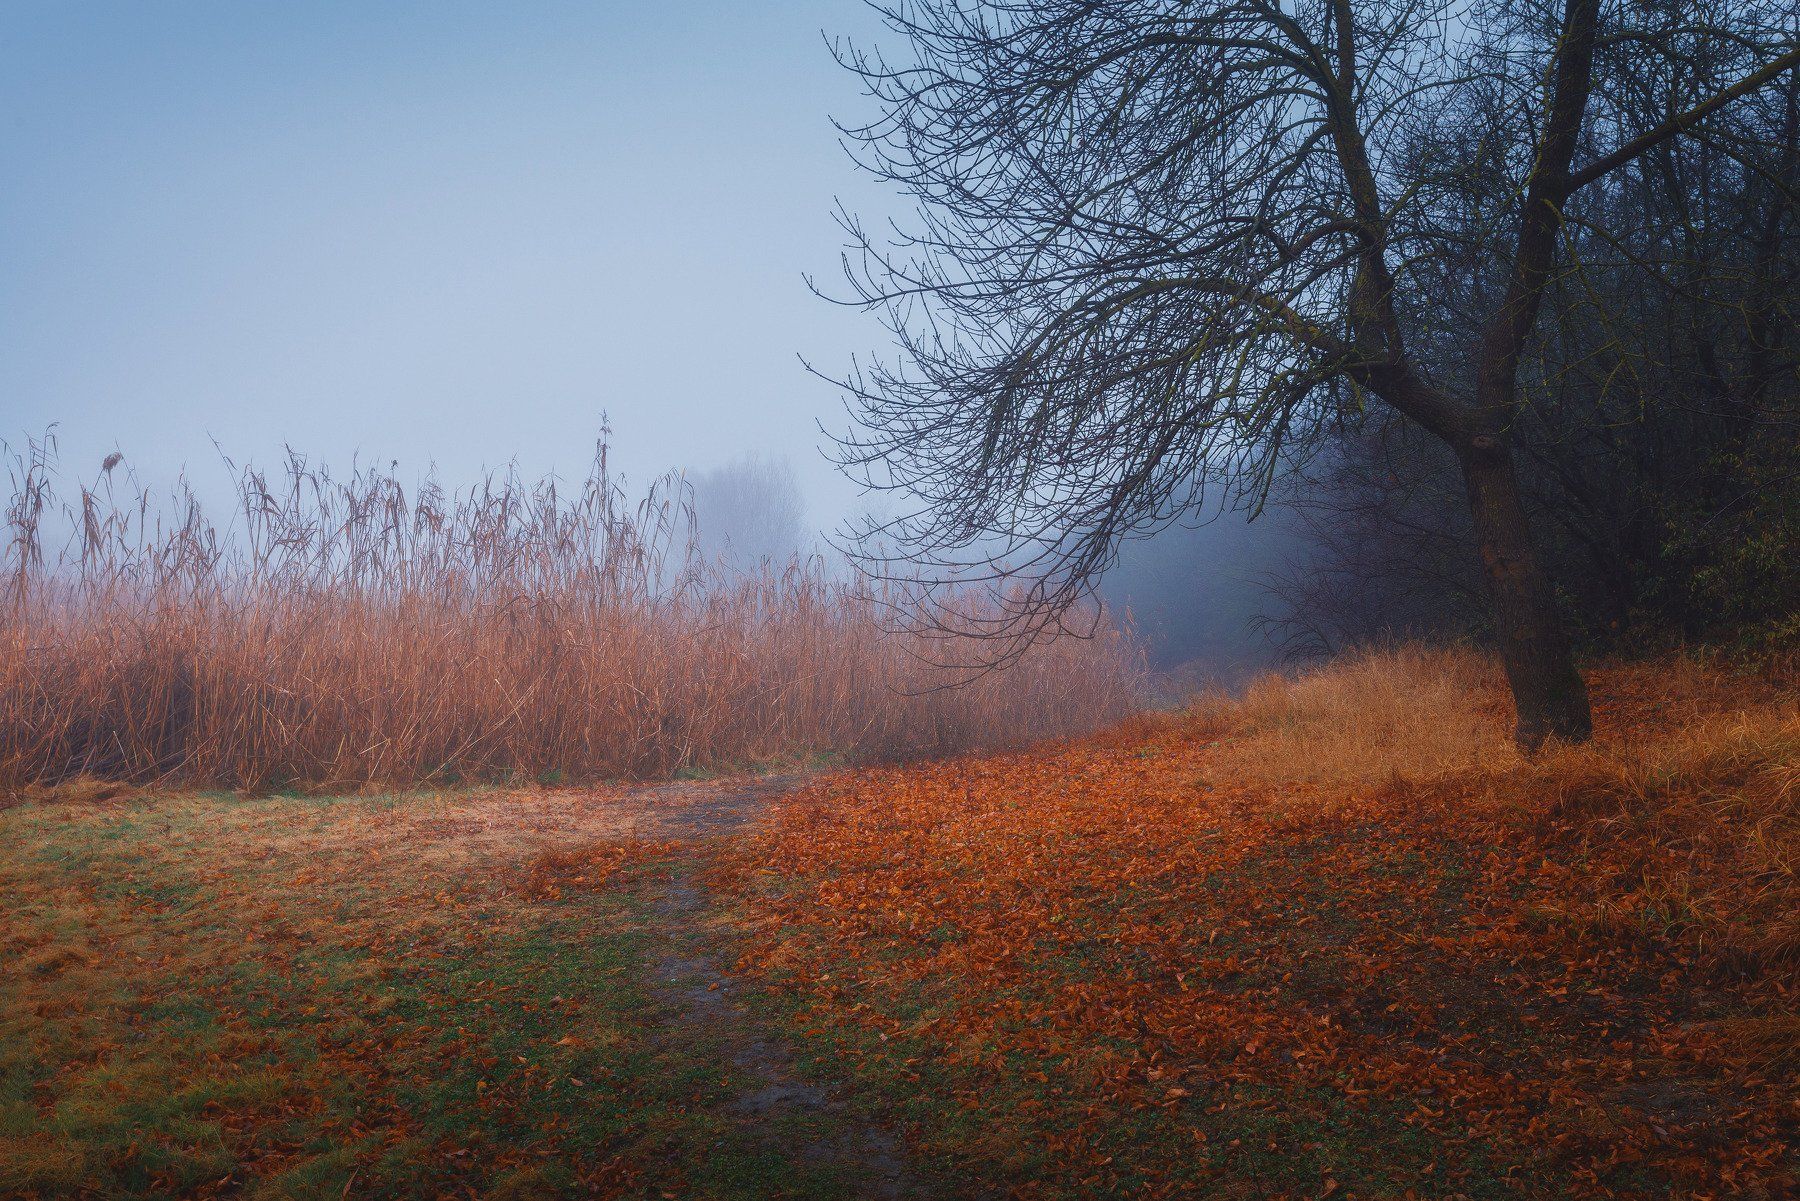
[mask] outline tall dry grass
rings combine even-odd
[[[1681,937],[1728,971],[1759,970],[1791,987],[1800,983],[1800,690],[1790,673],[1735,671],[1692,654],[1597,666],[1588,673],[1596,709],[1596,737],[1584,745],[1553,745],[1529,759],[1512,747],[1505,680],[1497,661],[1472,650],[1403,645],[1355,654],[1294,677],[1265,676],[1239,700],[1205,699],[1171,719],[1192,737],[1215,739],[1215,776],[1266,788],[1284,803],[1336,805],[1355,798],[1400,809],[1441,806],[1487,838],[1524,837],[1547,856],[1581,865],[1532,919],[1548,926],[1595,933]],[[1783,1013],[1729,1035],[1746,1052],[1800,1066],[1800,1014]]]
[[[1503,673],[1495,660],[1469,648],[1403,644],[1351,652],[1318,668],[1296,674],[1266,674],[1251,681],[1239,697],[1208,696],[1189,705],[1179,717],[1197,736],[1222,738],[1218,751],[1224,774],[1242,782],[1267,785],[1306,784],[1345,786],[1383,782],[1395,777],[1417,778],[1479,766],[1506,767],[1520,761],[1510,735],[1511,724]]]
[[[1012,667],[967,680],[933,664],[940,648],[892,629],[886,596],[864,583],[833,577],[816,558],[730,573],[696,559],[682,482],[669,476],[634,503],[622,491],[600,447],[588,478],[572,488],[503,474],[455,495],[432,482],[409,490],[391,473],[360,470],[341,480],[294,457],[278,475],[242,471],[232,519],[219,524],[187,488],[159,504],[112,466],[64,503],[47,454],[35,446],[14,465],[0,619],[0,790],[85,776],[252,789],[290,781],[318,787],[450,781],[643,777],[832,753],[867,759],[933,755],[1077,732],[1121,715],[1133,702],[1138,660],[1121,634],[1041,645]]]

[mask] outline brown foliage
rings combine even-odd
[[[671,840],[607,839],[575,846],[547,848],[541,851],[530,861],[522,891],[525,896],[537,900],[558,899],[567,891],[602,889],[619,871],[668,856],[681,845]]]
[[[1184,1195],[1265,1178],[1279,1195],[1342,1187],[1355,1195],[1487,1195],[1788,1195],[1800,1129],[1792,1083],[1800,961],[1800,829],[1795,803],[1800,721],[1792,691],[1681,660],[1596,670],[1600,738],[1524,760],[1504,742],[1504,688],[1492,666],[1468,654],[1401,650],[1254,687],[1242,703],[1218,702],[1052,750],[842,776],[800,799],[726,872],[761,919],[745,968],[779,985],[858,1076],[918,1088],[967,1114],[961,1126],[918,1118],[926,1143],[1029,1195]],[[1055,1162],[1031,1159],[1030,1146],[1055,1148]]]

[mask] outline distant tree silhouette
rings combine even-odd
[[[754,568],[763,561],[782,562],[803,551],[806,541],[804,501],[791,466],[781,460],[747,455],[715,468],[690,475],[697,549],[705,556],[742,569]]]
[[[847,213],[849,302],[879,311],[900,346],[896,359],[854,367],[845,380],[855,424],[839,441],[839,462],[865,482],[915,499],[905,516],[866,530],[866,570],[901,577],[925,564],[925,593],[951,581],[991,580],[1000,609],[981,620],[1009,654],[1075,612],[1124,539],[1191,512],[1211,487],[1254,509],[1278,477],[1379,412],[1395,414],[1445,445],[1457,462],[1524,746],[1589,735],[1590,705],[1527,521],[1513,449],[1545,296],[1582,273],[1573,235],[1606,236],[1608,180],[1651,191],[1673,186],[1644,156],[1675,142],[1743,158],[1749,134],[1736,109],[1799,66],[1797,0],[1505,0],[1241,0],[1207,5],[1165,0],[919,0],[879,8],[907,49],[899,58],[847,44],[837,50],[881,107],[873,122],[840,127],[860,164],[919,203],[909,228],[872,232]],[[1772,193],[1781,206],[1795,202],[1790,179]]]

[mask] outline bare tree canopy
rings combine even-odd
[[[905,53],[839,45],[838,58],[860,76],[881,110],[871,123],[841,127],[859,163],[918,202],[906,228],[872,232],[847,213],[849,301],[879,311],[899,344],[896,358],[855,367],[845,381],[855,427],[839,440],[840,463],[867,483],[917,500],[909,514],[875,529],[864,565],[882,574],[900,558],[929,565],[933,579],[1007,578],[999,629],[1018,639],[1058,624],[1112,562],[1119,542],[1197,509],[1208,491],[1255,508],[1280,474],[1379,410],[1397,414],[1446,443],[1459,461],[1524,745],[1588,735],[1589,704],[1526,524],[1511,447],[1545,290],[1583,271],[1571,234],[1603,228],[1608,189],[1666,187],[1644,155],[1672,144],[1751,162],[1794,106],[1797,0],[1471,0],[1247,0],[1209,5],[1160,0],[918,1],[879,7]],[[1792,169],[1772,184],[1773,204],[1795,205]],[[1648,281],[1670,278],[1654,254],[1635,264]]]

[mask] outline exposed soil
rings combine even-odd
[[[667,940],[652,959],[652,991],[673,1026],[720,1048],[737,1074],[749,1081],[732,1105],[758,1137],[840,1180],[850,1196],[878,1198],[922,1198],[936,1193],[908,1163],[899,1139],[840,1097],[803,1077],[791,1049],[764,1030],[761,1020],[739,997],[736,983],[726,970],[718,921],[696,876],[696,856],[677,856],[651,907]],[[805,781],[801,774],[751,780],[660,785],[629,796],[632,832],[638,836],[698,844],[734,833],[758,820],[773,802]]]

